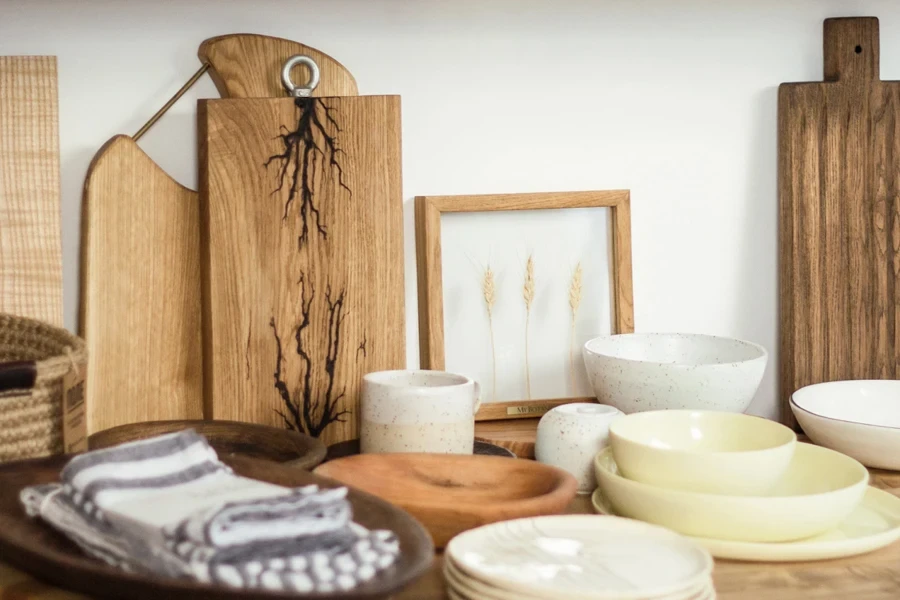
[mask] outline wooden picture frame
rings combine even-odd
[[[615,333],[630,333],[634,331],[630,211],[630,192],[625,190],[446,196],[418,196],[415,201],[420,362],[421,369],[441,370],[445,369],[444,306],[442,273],[441,214],[447,213],[538,210],[580,208],[609,208],[611,215],[612,252],[611,257],[612,326]],[[573,402],[596,401],[592,396],[543,400],[531,400],[484,403],[476,416],[478,421],[535,417],[542,415],[552,407]]]

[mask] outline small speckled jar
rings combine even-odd
[[[545,414],[539,422],[535,449],[535,458],[540,462],[561,468],[571,473],[578,481],[578,494],[592,493],[597,486],[593,465],[593,461],[597,453],[607,446],[610,423],[625,415],[621,411],[611,406],[592,403],[572,403],[556,407]]]

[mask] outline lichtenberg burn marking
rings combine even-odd
[[[301,431],[317,438],[329,424],[336,422],[344,422],[349,410],[338,410],[338,403],[345,397],[346,385],[337,393],[335,385],[341,341],[342,326],[345,319],[345,290],[333,296],[331,286],[326,286],[325,299],[327,307],[327,342],[326,355],[323,367],[327,383],[321,402],[318,394],[314,396],[312,387],[313,363],[312,358],[304,346],[304,332],[310,325],[312,304],[316,294],[314,286],[301,274],[300,280],[301,292],[300,308],[301,318],[293,333],[296,353],[301,362],[302,372],[299,384],[292,394],[284,380],[282,368],[285,359],[282,340],[279,334],[274,316],[270,322],[276,346],[275,388],[278,392],[284,406],[284,410],[276,410],[288,429]]]
[[[337,184],[347,192],[348,198],[352,199],[352,191],[345,182],[345,173],[339,157],[346,153],[339,147],[338,136],[343,131],[334,115],[336,109],[327,105],[319,98],[295,98],[295,105],[300,110],[296,128],[292,131],[282,124],[279,129],[280,134],[273,139],[280,139],[284,148],[283,152],[272,155],[263,164],[267,168],[274,163],[278,166],[278,186],[273,190],[272,195],[281,193],[288,178],[289,182],[287,198],[284,205],[282,220],[286,221],[295,198],[300,200],[298,213],[301,224],[298,245],[300,249],[309,239],[310,221],[313,221],[317,232],[327,241],[327,227],[323,220],[321,203],[314,196],[314,179],[317,165],[327,165],[326,171],[337,177]]]

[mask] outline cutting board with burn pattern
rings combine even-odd
[[[194,419],[203,417],[203,363],[201,331],[200,234],[200,210],[198,193],[177,183],[146,154],[131,137],[118,134],[101,147],[94,158],[85,180],[83,197],[80,330],[88,345],[87,412],[89,433],[121,425],[155,420]],[[312,95],[356,95],[356,83],[349,71],[334,59],[316,49],[290,40],[250,34],[218,36],[204,41],[197,52],[201,61],[210,64],[209,73],[223,97],[286,97],[280,78],[281,65],[294,54],[310,55],[319,65],[320,81]],[[293,76],[304,82],[306,67],[300,65]]]
[[[207,418],[244,421],[299,429],[330,444],[358,437],[358,400],[361,378],[366,372],[405,367],[405,340],[400,133],[400,99],[395,96],[201,100],[199,114],[201,219],[203,223],[204,345]]]

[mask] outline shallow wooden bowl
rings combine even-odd
[[[424,524],[431,534],[437,547],[443,547],[449,540],[460,532],[494,522],[518,518],[562,513],[576,494],[577,482],[572,475],[560,469],[531,461],[489,456],[400,453],[394,454],[366,454],[346,457],[322,464],[313,472],[375,495],[406,510]]]
[[[326,448],[320,440],[298,432],[255,424],[221,420],[168,420],[136,423],[118,426],[92,434],[88,440],[89,449],[94,450],[192,428],[199,434],[205,437],[221,458],[241,456],[271,461],[306,470],[311,469],[323,461],[326,454]]]

